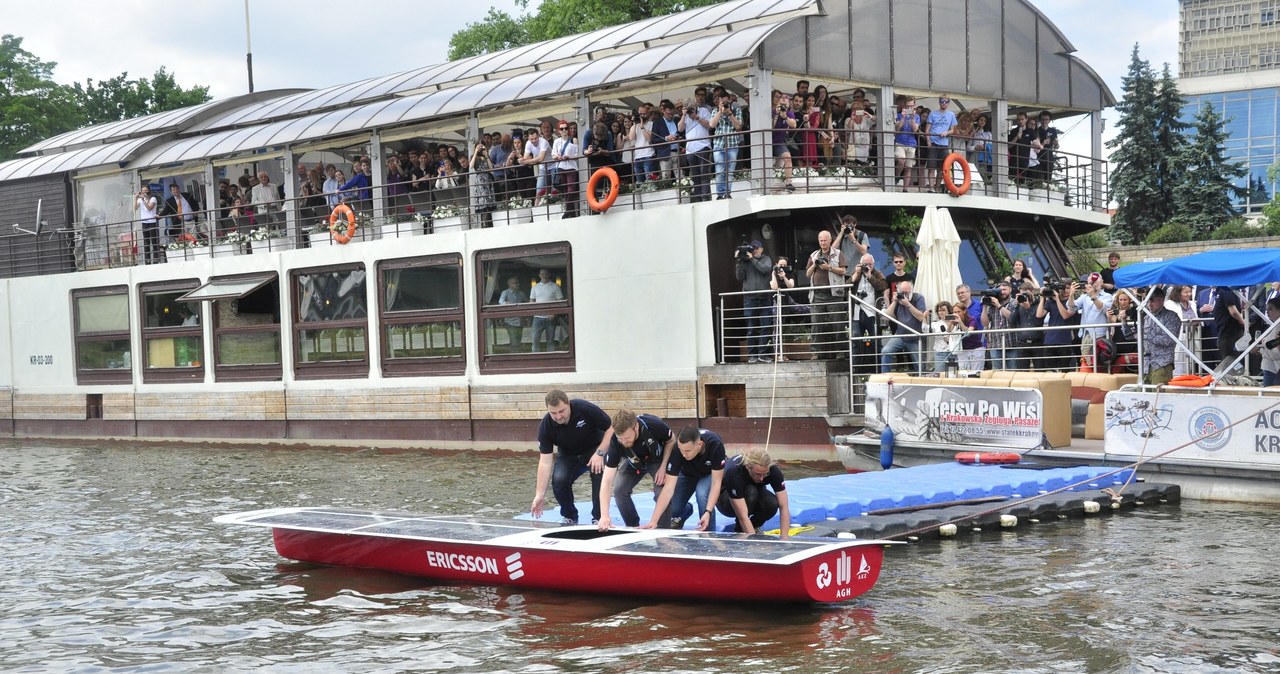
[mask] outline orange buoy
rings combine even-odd
[[[615,170],[606,166],[598,169],[591,175],[587,184],[587,193],[586,198],[588,206],[593,210],[600,213],[607,211],[614,203],[619,195],[620,185],[619,176]],[[600,181],[607,178],[610,182],[610,190],[603,200],[597,200],[596,195],[596,189]]]
[[[982,452],[963,452],[955,454],[956,461],[963,464],[974,465],[986,465],[1015,464],[1020,461],[1021,455],[1014,453]]]
[[[953,196],[958,197],[967,193],[971,186],[971,168],[966,159],[958,153],[952,152],[945,157],[942,167],[944,184],[946,188]],[[952,176],[952,167],[956,162],[960,164],[963,176],[962,183],[957,187]]]
[[[329,221],[330,229],[332,233],[332,237],[338,244],[346,244],[351,240],[355,233],[356,227],[356,218],[353,210],[346,203],[340,203],[334,209],[330,216]],[[340,216],[346,221],[345,233],[341,227],[336,230],[334,229],[337,224]]]

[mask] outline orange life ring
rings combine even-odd
[[[967,193],[971,186],[971,169],[969,164],[965,158],[958,153],[953,152],[946,156],[942,165],[943,176],[943,181],[946,188],[953,196],[958,197]],[[963,175],[963,180],[961,185],[957,186],[953,179],[951,170],[954,163],[960,162]]]
[[[340,203],[334,209],[329,218],[329,224],[333,240],[340,244],[346,244],[350,242],[354,235],[356,230],[356,218],[353,210],[346,203]],[[339,216],[344,216],[346,223],[345,233],[341,229],[335,230],[334,229],[338,222]]]
[[[1209,374],[1202,376],[1189,374],[1176,376],[1170,379],[1168,385],[1172,386],[1191,387],[1208,387],[1214,380],[1213,376]]]
[[[1013,453],[979,452],[962,452],[955,455],[956,461],[963,464],[978,465],[1015,464],[1020,461],[1021,455]]]
[[[586,188],[587,192],[586,197],[588,206],[593,210],[600,213],[607,211],[614,203],[618,196],[620,188],[620,181],[617,172],[609,167],[600,167],[590,177]],[[611,186],[609,191],[603,201],[597,200],[595,194],[599,181],[604,178],[609,179]]]

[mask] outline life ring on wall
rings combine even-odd
[[[617,172],[609,167],[600,167],[590,177],[586,187],[587,193],[586,198],[588,206],[593,210],[600,213],[607,211],[614,203],[618,196],[620,188],[620,181]],[[602,201],[596,199],[596,189],[600,181],[605,178],[609,179],[611,186],[609,192]]]
[[[1012,453],[980,452],[962,452],[955,455],[956,461],[963,464],[976,465],[986,465],[1015,464],[1019,462],[1021,458],[1020,454]]]
[[[1211,374],[1202,376],[1188,374],[1172,377],[1168,383],[1169,386],[1195,387],[1200,388],[1209,386],[1215,380]]]
[[[329,224],[333,240],[340,244],[346,244],[350,242],[354,235],[356,230],[356,218],[353,210],[346,203],[340,203],[334,209],[329,218]],[[341,215],[346,222],[345,232],[340,229],[334,230]]]
[[[967,193],[971,186],[971,168],[966,159],[958,153],[953,152],[946,156],[942,165],[943,181],[946,188],[953,196],[958,197]],[[958,161],[962,169],[963,179],[961,185],[957,186],[954,181],[952,174],[952,167]]]

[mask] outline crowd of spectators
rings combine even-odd
[[[797,285],[788,268],[771,267],[758,241],[740,269],[755,263],[758,278],[742,287],[745,292],[768,286],[786,307],[765,306],[764,295],[751,298],[750,361],[768,362],[780,348],[770,340],[780,339],[782,325],[808,322],[815,358],[853,358],[853,370],[862,374],[903,370],[913,373],[944,373],[950,367],[968,373],[985,369],[1120,372],[1142,372],[1144,383],[1162,384],[1179,375],[1200,370],[1190,354],[1195,354],[1208,368],[1222,368],[1240,355],[1247,341],[1266,334],[1236,373],[1260,374],[1263,386],[1280,385],[1280,282],[1249,289],[1209,288],[1198,307],[1192,286],[1117,288],[1113,278],[1121,257],[1112,252],[1106,268],[1075,278],[1037,277],[1024,258],[1013,261],[1010,274],[989,287],[986,281],[976,291],[967,284],[957,285],[953,297],[925,297],[916,288],[904,254],[893,254],[891,273],[882,274],[854,217],[845,216],[836,235],[822,229],[803,269],[808,291],[785,293]],[[794,303],[808,303],[804,312],[793,311]]]

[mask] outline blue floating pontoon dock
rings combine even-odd
[[[1116,469],[1100,466],[1053,467],[1030,464],[1001,465],[969,465],[957,463],[942,463],[881,471],[788,480],[786,484],[793,526],[814,526],[818,536],[861,531],[868,522],[876,521],[876,529],[907,530],[904,526],[885,525],[884,516],[871,514],[881,511],[996,497],[1015,501],[1075,485],[1067,495],[1046,500],[1052,504],[1046,511],[1072,510],[1083,492],[1099,492],[1104,489],[1116,489],[1130,480],[1133,471],[1128,469],[1100,478]],[[652,516],[654,502],[650,491],[637,489],[633,496],[642,524]],[[997,508],[1001,503],[993,502],[977,506],[955,506],[946,509],[953,517]],[[587,501],[577,502],[580,517],[585,521],[590,518],[591,504]],[[921,521],[920,512],[896,515],[894,519],[907,523]],[[723,529],[732,525],[723,515],[717,514],[717,527]],[[621,516],[613,506],[611,516],[615,524],[621,525]],[[777,517],[762,527],[766,530],[779,528]],[[552,504],[543,517],[555,517],[556,511]],[[521,520],[532,519],[527,512],[515,518]],[[1037,508],[1033,514],[1045,514],[1046,508]],[[1024,505],[1022,511],[1032,510]]]

